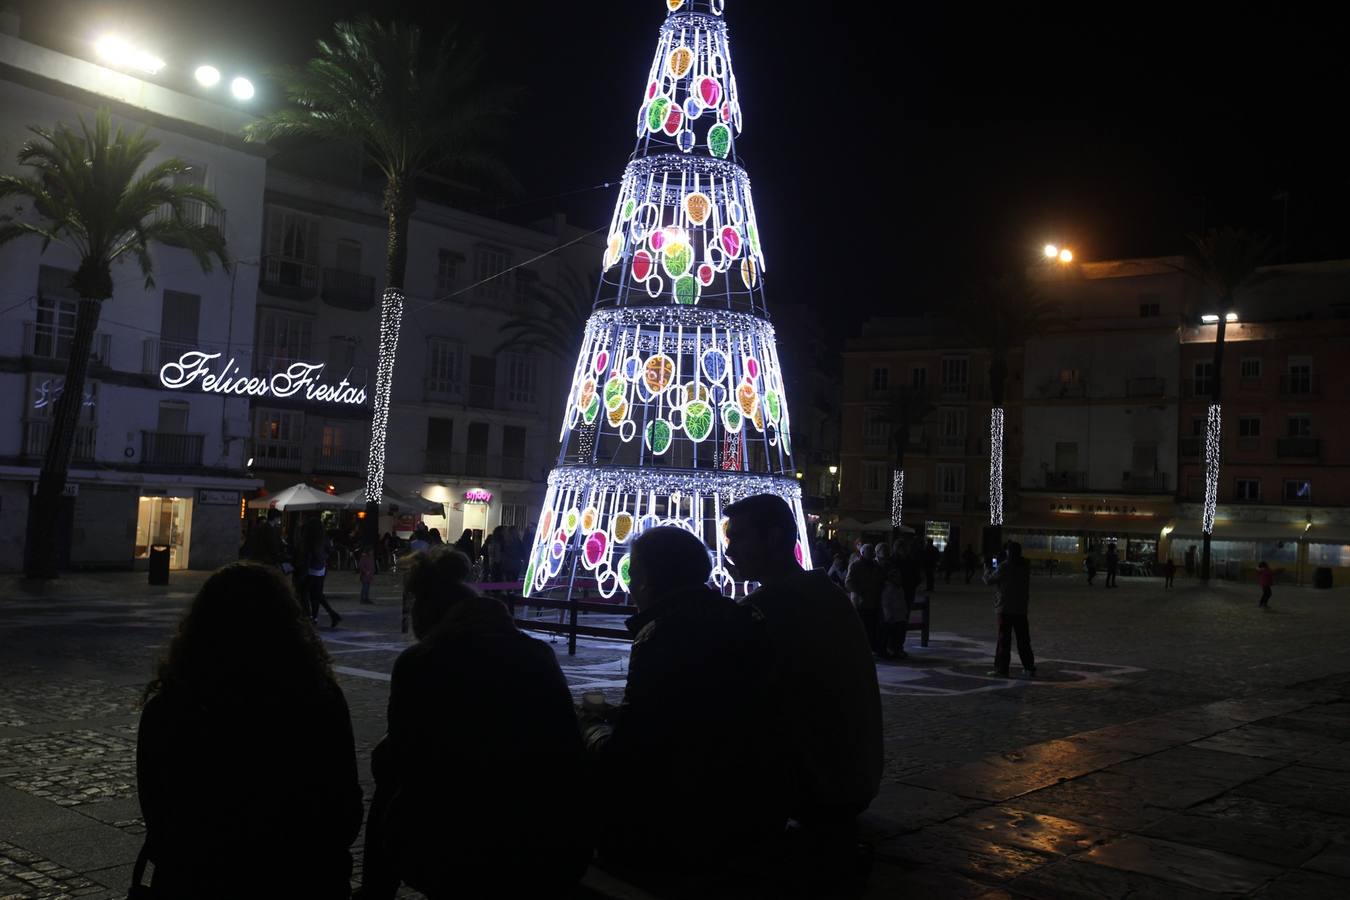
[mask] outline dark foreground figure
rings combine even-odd
[[[155,900],[226,900],[305,897],[315,900],[346,900],[352,863],[349,848],[359,829],[362,809],[350,719],[344,696],[332,676],[327,654],[284,577],[274,569],[244,562],[225,567],[208,578],[191,605],[147,693],[137,743],[138,794],[146,826],[145,855],[152,865]]]
[[[1029,677],[1035,677],[1035,661],[1030,639],[1028,618],[1030,583],[1030,568],[1022,553],[1022,546],[1016,542],[1008,542],[998,564],[986,572],[985,581],[995,588],[995,607],[998,635],[995,654],[995,669],[989,674],[1006,678],[1010,672],[1011,643],[1014,634],[1024,674]]]

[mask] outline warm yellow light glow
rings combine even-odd
[[[1044,255],[1048,258],[1056,258],[1059,254],[1059,248],[1053,244],[1046,244],[1043,249]]]
[[[830,474],[835,476],[838,472],[838,465],[832,465],[828,467],[828,468]]]
[[[205,87],[214,87],[220,80],[221,75],[219,70],[213,66],[209,65],[201,65],[195,71],[195,77],[199,84]]]
[[[1214,324],[1218,322],[1219,318],[1217,314],[1203,314],[1201,317],[1202,323],[1207,324]]]
[[[1066,248],[1059,251],[1058,258],[1061,263],[1068,263],[1073,261],[1073,252]]]
[[[1236,323],[1238,320],[1238,314],[1235,312],[1228,312],[1225,316],[1226,322],[1231,323]]]
[[[96,41],[95,50],[100,59],[120,68],[133,68],[154,75],[166,65],[163,60],[151,53],[133,47],[116,35],[105,35]]]

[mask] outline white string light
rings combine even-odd
[[[1206,433],[1206,479],[1202,529],[1204,534],[1212,534],[1216,516],[1220,464],[1221,436],[1221,404],[1211,404],[1208,409]]]
[[[990,428],[990,476],[989,487],[990,525],[1003,525],[1004,502],[1003,489],[1004,410],[1000,407],[995,407],[991,409]]]
[[[891,517],[891,524],[894,529],[902,527],[904,487],[904,469],[893,469],[892,488]]]
[[[368,503],[379,503],[383,497],[387,430],[392,379],[404,305],[404,295],[399,289],[385,288],[382,299],[380,338],[372,416],[366,487],[366,499]]]

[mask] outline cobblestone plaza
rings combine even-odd
[[[1122,579],[1120,590],[1089,589],[1072,579],[1035,579],[1031,615],[1039,678],[987,678],[993,647],[989,593],[983,587],[940,584],[933,596],[933,640],[900,663],[880,663],[887,755],[883,789],[864,821],[876,858],[868,896],[1077,898],[1242,896],[1306,898],[1350,896],[1350,610],[1344,591],[1279,590],[1270,611],[1258,610],[1252,589],[1229,584],[1206,589],[1186,582],[1166,592],[1158,579]],[[151,669],[201,575],[179,574],[169,588],[147,588],[141,575],[74,576],[36,595],[10,580],[0,612],[0,898],[124,897],[143,831],[134,778],[137,703]],[[353,714],[361,772],[369,799],[369,753],[383,732],[389,671],[408,639],[399,633],[397,576],[381,576],[374,608],[355,605],[356,577],[346,572],[331,579],[344,626],[323,632]],[[573,658],[560,638],[554,646],[574,692],[599,689],[618,701],[626,674],[627,644],[584,640]],[[582,895],[647,897],[593,869]]]

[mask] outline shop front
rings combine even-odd
[[[1333,510],[1311,512],[1305,509],[1230,510],[1220,507],[1211,538],[1211,573],[1213,577],[1239,581],[1253,581],[1258,564],[1264,560],[1275,571],[1278,582],[1317,585],[1319,570],[1327,570],[1321,577],[1337,587],[1350,583],[1350,523],[1336,519],[1345,511]],[[1172,523],[1168,539],[1173,556],[1186,571],[1198,572],[1203,551],[1202,522],[1197,515],[1181,515]],[[1265,519],[1255,518],[1259,513],[1270,517]],[[1187,514],[1199,511],[1186,509]]]
[[[1101,556],[1113,543],[1116,547],[1124,574],[1153,575],[1159,562],[1163,530],[1173,516],[1174,506],[1171,500],[1113,495],[1052,495],[1023,493],[1020,510],[1004,528],[1004,539],[1020,542],[1026,557],[1062,571],[1065,567],[1077,573],[1089,552]]]

